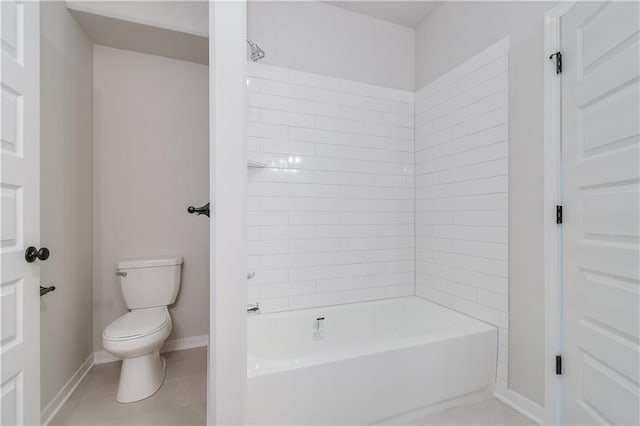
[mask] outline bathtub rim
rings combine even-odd
[[[279,360],[261,358],[247,350],[247,378],[260,377],[292,370],[311,367],[322,364],[332,363],[365,356],[405,349],[418,346],[431,344],[445,340],[463,338],[473,334],[496,333],[496,342],[499,332],[498,327],[473,317],[415,295],[348,303],[337,305],[331,305],[320,307],[313,307],[295,310],[252,315],[248,321],[258,321],[263,317],[276,318],[286,318],[294,313],[305,312],[329,308],[333,309],[356,305],[402,299],[409,300],[417,300],[428,305],[434,305],[450,314],[463,318],[469,322],[462,327],[447,329],[443,331],[406,337],[387,343],[366,345],[341,352],[336,352],[337,356],[327,356],[327,352],[314,356],[307,356],[303,358],[304,362],[291,364],[291,359]],[[252,368],[253,360],[262,361],[271,365],[261,368]]]

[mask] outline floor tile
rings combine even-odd
[[[116,394],[119,378],[121,361],[95,365],[80,383],[69,399],[70,401],[78,399],[85,399]]]
[[[110,426],[137,425],[173,425],[177,426],[180,425],[187,426],[204,425],[206,422],[206,400],[175,408],[160,410],[140,415],[135,417],[122,419],[111,423],[106,424]]]
[[[449,413],[445,410],[431,414],[415,422],[416,425],[426,425],[430,426],[434,425],[447,425],[447,426],[460,424],[459,422],[453,415]]]
[[[126,404],[118,403],[115,398],[120,371],[120,362],[96,365],[90,371],[52,421],[51,426],[65,425],[102,426],[181,425],[204,425],[206,421],[206,382],[207,348],[196,348],[163,354],[167,361],[167,371],[165,381],[157,393],[142,401]],[[497,399],[492,398],[487,400],[448,409],[428,415],[414,423],[421,426],[450,425],[496,425],[500,426],[533,425],[534,423]]]
[[[116,401],[115,395],[70,401],[68,410],[62,412],[56,418],[55,424],[82,425],[100,425],[116,421],[120,419],[142,416],[159,410],[177,408],[195,402],[206,400],[206,377],[173,381],[165,384],[152,396],[144,400],[133,403],[123,404]]]
[[[165,382],[169,382],[183,379],[191,377],[199,377],[206,376],[207,358],[207,347],[171,352],[163,354],[167,361],[167,368]]]
[[[535,425],[535,423],[517,412],[510,407],[495,398],[492,398],[487,400],[451,408],[427,416],[417,421],[416,424],[425,426],[446,425],[488,425],[505,426],[528,425]]]
[[[121,362],[96,365],[90,371],[52,421],[50,425],[87,425],[128,424],[134,425],[165,424],[204,424],[206,409],[206,348],[197,348],[163,354],[167,360],[167,372],[164,383],[156,393],[147,399],[133,403],[123,404],[116,401],[116,394]]]

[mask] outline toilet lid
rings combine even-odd
[[[126,314],[114,321],[104,330],[103,337],[112,340],[140,337],[150,334],[165,326],[169,320],[169,315],[166,309],[141,309],[132,311]]]

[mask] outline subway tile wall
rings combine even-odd
[[[495,325],[499,328],[498,370],[498,387],[506,387],[507,374],[508,296],[508,39],[503,39],[415,93],[415,175],[416,294],[427,299]]]
[[[249,168],[248,199],[248,264],[255,277],[249,281],[249,303],[259,302],[263,313],[386,298],[414,294],[414,93],[370,85],[255,63],[248,63],[249,122],[248,129],[248,159],[266,164],[265,168]]]
[[[425,87],[414,93],[249,62],[249,159],[263,163],[267,168],[249,168],[249,269],[257,273],[249,285],[250,302],[259,302],[264,313],[416,294],[499,327],[498,387],[507,387],[508,340],[508,39],[501,40]]]

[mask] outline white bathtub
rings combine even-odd
[[[250,424],[366,424],[407,417],[452,400],[491,391],[495,380],[497,348],[497,330],[492,326],[416,297],[406,297],[386,300],[271,314],[262,314],[248,317],[248,420]],[[317,331],[317,318],[323,318],[323,334]]]

